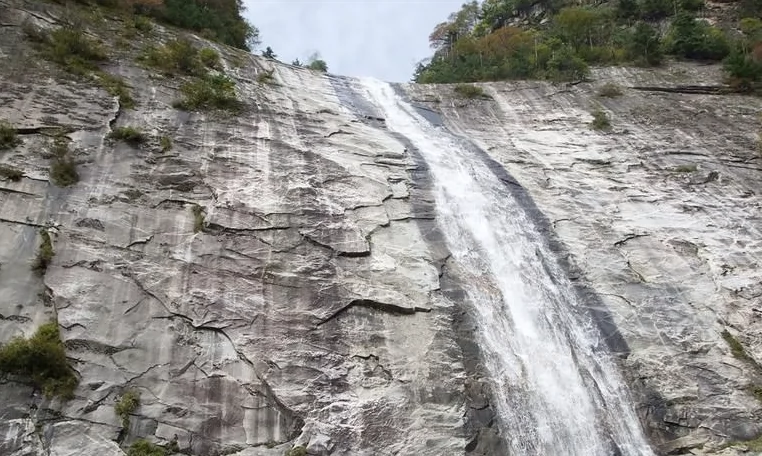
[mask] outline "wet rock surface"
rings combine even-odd
[[[464,100],[442,86],[404,86],[411,99],[436,112],[448,129],[473,141],[524,187],[551,225],[550,235],[558,240],[573,279],[596,292],[627,348],[620,361],[636,395],[641,418],[659,454],[703,454],[719,447],[718,442],[752,440],[762,433],[760,404],[751,391],[758,384],[761,334],[760,315],[760,236],[762,160],[756,140],[762,103],[756,98],[634,90],[627,87],[670,87],[682,84],[716,84],[720,78],[711,68],[678,64],[670,70],[597,69],[591,82],[565,86],[527,82],[486,84],[484,88],[490,100]],[[593,110],[601,107],[611,118],[612,130],[604,133],[589,128]],[[750,359],[738,359],[721,335],[725,329],[741,343]],[[618,84],[624,95],[607,99],[596,94],[603,83]]]

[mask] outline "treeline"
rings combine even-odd
[[[758,18],[762,8],[761,0],[745,0],[737,6],[741,15],[751,15],[738,21],[738,31],[727,32],[697,17],[704,6],[703,0],[615,0],[607,6],[565,6],[561,0],[486,0],[482,4],[472,1],[450,16],[449,20],[438,25],[430,36],[430,43],[435,51],[432,58],[418,65],[413,79],[420,83],[443,83],[514,79],[578,80],[586,76],[589,65],[635,64],[645,66],[659,65],[665,56],[706,61],[723,61],[734,86],[743,89],[751,88],[762,80],[762,22]],[[540,25],[536,19],[540,10],[546,12],[547,21]],[[520,28],[512,25],[517,19],[534,25]],[[657,23],[665,19],[668,23],[661,33]]]
[[[134,14],[146,15],[165,23],[197,32],[206,38],[210,39],[242,49],[249,50],[258,43],[259,33],[257,29],[246,21],[242,15],[244,8],[242,0],[75,0],[80,3],[90,4],[95,3],[106,7],[122,9]],[[56,0],[62,3],[66,0]]]

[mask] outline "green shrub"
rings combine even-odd
[[[639,3],[638,8],[641,14],[642,19],[650,21],[656,21],[668,17],[674,13],[674,7],[673,0],[640,0]]]
[[[131,109],[135,107],[135,102],[131,95],[129,86],[126,83],[121,77],[116,76],[103,72],[97,72],[98,83],[112,96],[118,96],[121,107],[127,109]]]
[[[470,84],[457,84],[453,89],[454,92],[462,97],[468,98],[472,98],[487,97],[484,91],[481,87]]]
[[[143,439],[134,442],[130,447],[127,453],[127,456],[167,456],[168,454],[167,450],[160,446]]]
[[[39,233],[41,237],[41,240],[36,258],[32,266],[32,269],[41,273],[44,273],[52,260],[54,256],[54,252],[50,235],[46,229],[40,229]]]
[[[115,412],[120,417],[124,428],[129,428],[130,416],[140,405],[140,394],[137,390],[131,389],[126,391],[115,405]]]
[[[0,165],[0,177],[3,177],[7,179],[15,182],[20,181],[24,177],[24,173],[20,170],[16,168],[5,165]]]
[[[202,48],[198,54],[199,58],[203,65],[210,68],[218,69],[222,67],[221,62],[220,56],[214,49],[208,48]]]
[[[56,186],[63,187],[67,187],[76,184],[79,180],[79,175],[76,169],[76,165],[72,159],[68,158],[64,159],[57,159],[51,164],[50,175],[52,181]]]
[[[610,130],[611,126],[610,120],[607,114],[601,109],[597,109],[592,113],[593,117],[593,120],[590,125],[592,129],[599,130]]]
[[[204,74],[203,64],[199,56],[199,52],[189,40],[180,38],[170,41],[161,46],[152,46],[147,47],[140,59],[148,65],[158,69],[167,74],[171,74],[200,75]]]
[[[327,72],[328,68],[327,64],[324,60],[320,59],[313,59],[307,66],[308,69],[321,72]]]
[[[0,373],[15,375],[28,378],[34,386],[42,390],[47,397],[59,396],[64,399],[71,399],[78,383],[78,379],[68,362],[63,344],[60,338],[58,323],[52,322],[40,326],[33,336],[28,339],[19,337],[15,338],[0,348]]]
[[[307,456],[307,451],[305,447],[301,446],[296,446],[287,451],[286,456]]]
[[[626,46],[631,59],[640,65],[649,66],[655,66],[661,63],[663,56],[661,48],[661,40],[659,34],[656,29],[644,22],[639,22],[636,26]]]
[[[115,128],[110,134],[109,132],[108,138],[123,141],[129,144],[134,146],[138,146],[143,143],[147,141],[147,136],[138,129],[128,126]]]
[[[204,227],[205,219],[205,214],[203,208],[197,204],[192,205],[192,211],[194,218],[194,233],[198,232],[203,231]]]
[[[6,121],[0,121],[0,150],[10,149],[17,146],[17,145],[21,144],[21,141],[17,134],[16,130],[11,124]]]
[[[171,150],[173,146],[171,138],[167,136],[162,136],[159,141],[162,153],[165,153]]]
[[[242,104],[237,98],[234,81],[223,75],[206,75],[206,76],[186,83],[181,86],[180,91],[184,95],[184,99],[175,103],[174,106],[180,109],[187,110],[225,110],[236,112],[241,110]]]
[[[735,49],[723,62],[724,68],[730,77],[730,81],[731,86],[744,91],[752,90],[755,84],[762,80],[762,63],[757,61],[754,57],[743,52],[739,49]]]
[[[607,83],[600,87],[598,91],[598,95],[602,97],[612,98],[617,97],[622,95],[622,91],[620,87],[616,84],[612,83]]]
[[[134,15],[131,21],[132,27],[139,31],[145,33],[150,33],[153,29],[153,24],[151,20],[147,17],[140,15]]]
[[[708,25],[687,13],[680,13],[673,21],[667,39],[667,46],[670,52],[678,56],[690,59],[705,60],[722,60],[730,53],[730,45],[722,30]]]
[[[66,26],[55,30],[51,32],[43,47],[43,54],[49,59],[61,65],[68,71],[74,74],[85,75],[97,68],[97,63],[107,60],[107,56],[100,43],[86,36],[84,31],[78,28]]]

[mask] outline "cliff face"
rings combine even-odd
[[[132,87],[136,107],[129,109],[99,86],[63,75],[54,65],[32,57],[36,55],[21,30],[25,21],[48,27],[62,23],[63,10],[51,5],[4,0],[0,2],[0,117],[15,126],[23,143],[0,153],[1,162],[24,171],[22,180],[0,180],[0,341],[32,334],[41,324],[55,319],[80,383],[71,401],[49,400],[18,377],[0,383],[1,455],[121,455],[134,440],[145,437],[196,454],[280,455],[296,444],[315,454],[503,454],[490,405],[490,392],[456,275],[447,270],[449,251],[440,233],[426,167],[356,93],[351,80],[327,76],[216,47],[245,107],[239,115],[182,111],[173,107],[182,79],[161,76],[136,62],[128,49],[104,66]],[[612,115],[612,133],[591,132],[586,123],[597,85],[609,79],[626,86],[715,77],[708,68],[686,67],[672,73],[617,70],[597,73],[595,83],[570,87],[536,83],[485,84],[490,99],[462,100],[447,86],[405,86],[409,99],[439,113],[450,131],[470,138],[493,158],[491,164],[509,171],[548,219],[575,280],[601,296],[601,323],[615,325],[628,348],[620,357],[643,423],[661,453],[683,454],[701,444],[753,439],[760,434],[760,406],[749,391],[761,375],[751,360],[735,358],[720,334],[725,327],[753,359],[760,358],[760,155],[753,147],[760,102],[752,98],[642,92],[626,89],[622,97],[599,100]],[[80,181],[63,188],[49,183],[52,137],[56,127],[65,127]],[[43,228],[50,233],[55,254],[44,275],[32,270]],[[125,428],[113,406],[129,388],[140,392],[140,403]],[[148,140],[136,145],[108,138],[111,132],[127,126],[143,130]],[[120,19],[108,17],[95,34],[106,40],[121,29]],[[152,40],[165,40],[173,33],[156,27]],[[257,82],[269,70],[275,83]]]
[[[688,84],[715,85],[721,76],[708,67],[676,65],[670,70],[597,69],[592,83],[556,87],[542,83],[495,83],[482,86],[491,99],[465,103],[435,86],[406,86],[408,95],[440,113],[438,119],[452,131],[473,141],[488,154],[493,166],[506,169],[529,194],[559,241],[573,278],[582,286],[591,286],[603,302],[603,308],[592,310],[617,328],[629,348],[620,359],[636,395],[641,417],[659,450],[673,454],[695,454],[706,441],[751,439],[760,434],[760,404],[753,393],[760,380],[760,313],[760,204],[759,188],[762,159],[757,141],[760,100],[737,96],[719,96],[634,90],[628,87],[672,87]],[[608,113],[612,130],[601,133],[590,128],[595,108]],[[623,95],[609,98],[595,95],[606,83],[620,86]],[[745,351],[732,354],[729,346],[739,342]]]

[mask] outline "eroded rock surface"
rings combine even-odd
[[[751,394],[762,373],[754,362],[734,357],[721,332],[726,329],[741,343],[752,360],[762,359],[761,237],[762,215],[762,157],[757,144],[761,100],[742,96],[717,96],[634,90],[629,87],[670,87],[682,84],[718,84],[720,75],[712,68],[685,65],[666,70],[607,69],[594,72],[593,82],[573,85],[554,85],[536,82],[496,83],[483,85],[489,100],[464,100],[443,87],[406,85],[405,89],[413,100],[437,113],[450,130],[472,140],[517,180],[528,192],[563,245],[572,276],[597,292],[631,351],[621,361],[638,397],[639,412],[659,452],[666,454],[696,454],[716,448],[713,443],[754,439],[762,433],[760,402]],[[600,107],[611,117],[612,130],[604,133],[589,127],[595,108]],[[596,94],[603,83],[618,84],[624,95],[607,99]]]

